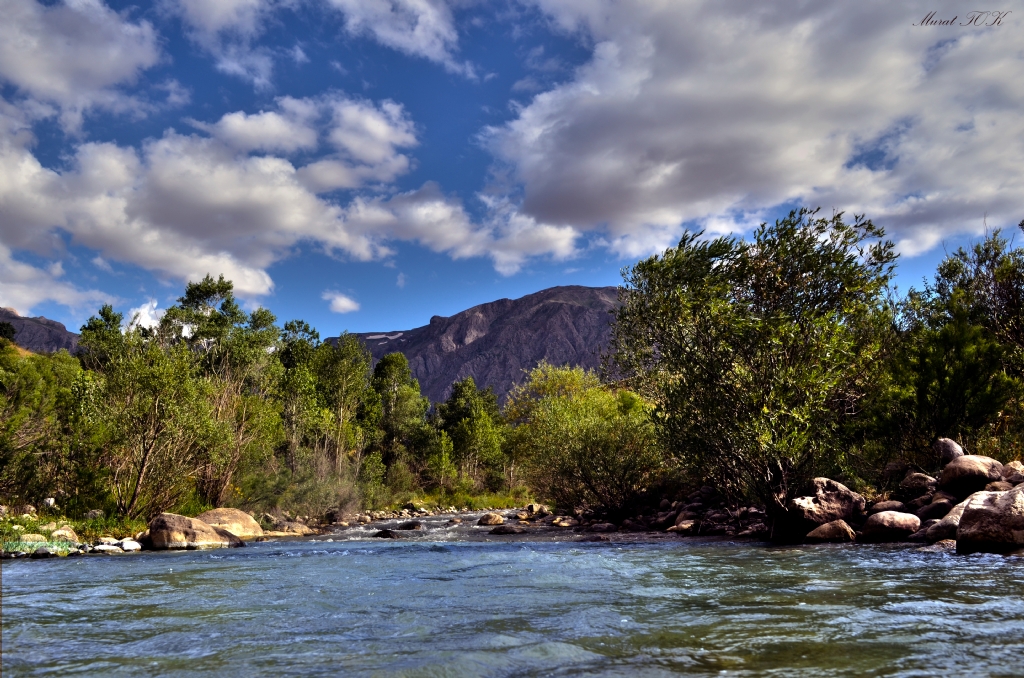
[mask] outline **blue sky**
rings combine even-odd
[[[187,280],[224,273],[248,306],[265,305],[283,320],[305,318],[324,333],[410,328],[483,302],[564,284],[615,285],[622,267],[674,243],[684,228],[741,234],[799,204],[864,213],[886,228],[903,253],[900,287],[918,283],[944,253],[994,227],[1013,227],[1024,215],[1024,63],[1019,38],[1024,9],[973,21],[957,3],[848,3],[528,0],[486,3],[462,0],[161,0],[157,3],[0,0],[0,276],[0,305],[61,320],[74,330],[104,301],[153,319],[181,293]],[[931,10],[959,21],[943,27],[914,25]]]

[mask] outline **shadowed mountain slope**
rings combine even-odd
[[[14,341],[18,346],[36,353],[52,353],[64,349],[73,354],[78,344],[79,335],[69,331],[62,323],[42,317],[21,317],[14,309],[0,307],[0,321],[10,323],[15,329]]]
[[[367,345],[376,361],[391,351],[405,354],[424,394],[435,403],[447,397],[452,383],[471,375],[479,387],[491,386],[502,401],[514,383],[523,381],[525,372],[544,360],[552,364],[597,368],[600,363],[600,352],[607,347],[611,330],[612,312],[618,305],[616,287],[563,286],[551,288],[513,300],[503,299],[473,307],[450,317],[433,316],[429,325],[409,330],[355,334]]]

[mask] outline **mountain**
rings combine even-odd
[[[74,352],[77,346],[79,335],[67,330],[63,324],[43,317],[22,317],[13,309],[0,307],[0,321],[10,323],[15,329],[14,342],[21,347],[36,353],[52,353],[65,348],[70,354]]]
[[[513,300],[503,299],[473,307],[450,317],[433,316],[428,325],[414,329],[354,334],[367,346],[376,361],[390,352],[403,352],[408,359],[413,376],[418,379],[423,393],[435,403],[447,397],[452,383],[471,375],[479,387],[491,386],[502,401],[514,383],[523,381],[525,372],[544,360],[552,364],[597,368],[600,363],[600,352],[607,346],[611,332],[612,311],[618,306],[616,287],[563,286],[551,288]]]

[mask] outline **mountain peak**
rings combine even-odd
[[[453,382],[471,375],[479,387],[491,386],[502,401],[514,384],[525,380],[526,372],[542,361],[557,365],[568,365],[596,369],[600,363],[600,353],[607,347],[611,332],[612,311],[618,306],[618,288],[612,287],[561,286],[545,289],[514,300],[505,298],[478,305],[448,317],[434,315],[427,325],[412,329],[354,334],[368,347],[375,361],[392,351],[406,354],[413,376],[418,379],[423,393],[435,403],[446,398]]]

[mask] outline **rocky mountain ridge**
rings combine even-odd
[[[0,322],[9,322],[15,329],[14,342],[20,347],[36,353],[51,353],[64,349],[73,354],[78,344],[79,335],[70,331],[61,323],[41,316],[35,317],[23,317],[13,309],[0,306]]]
[[[414,377],[419,380],[422,392],[435,403],[447,397],[453,382],[471,375],[480,387],[491,386],[502,400],[513,385],[523,380],[527,371],[543,361],[556,365],[570,365],[593,369],[600,365],[600,353],[607,345],[611,335],[612,312],[618,305],[617,287],[560,286],[547,289],[516,299],[502,299],[476,306],[449,317],[434,316],[428,325],[413,329],[355,334],[369,349],[375,360],[396,351],[406,355]]]

